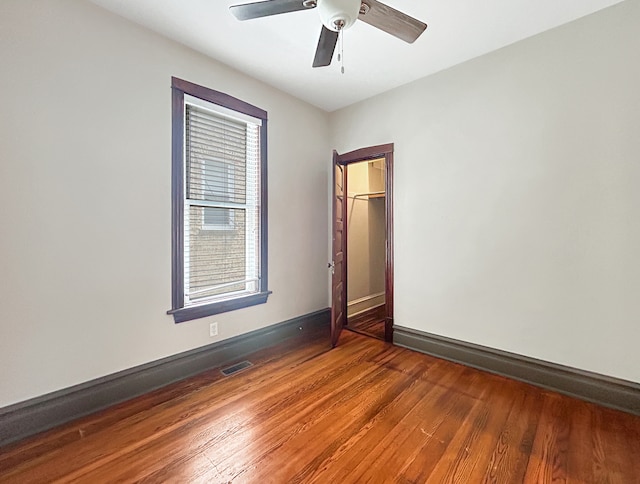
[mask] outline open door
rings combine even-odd
[[[333,156],[334,186],[333,201],[333,228],[332,261],[329,265],[332,271],[331,333],[332,347],[336,346],[342,329],[347,323],[347,254],[347,170],[349,164],[384,158],[385,174],[385,212],[386,224],[385,247],[385,324],[384,339],[388,342],[393,342],[394,287],[393,282],[394,267],[393,256],[393,155],[394,147],[393,143],[383,145],[371,146],[340,155],[334,149]]]
[[[333,156],[334,188],[333,201],[333,228],[332,251],[332,261],[329,265],[332,271],[331,339],[332,347],[336,346],[341,332],[345,324],[347,311],[346,290],[346,269],[345,258],[346,246],[345,227],[344,223],[346,207],[345,199],[346,185],[345,167],[338,163],[338,154],[334,149]]]

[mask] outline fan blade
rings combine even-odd
[[[301,0],[268,0],[257,2],[230,6],[229,8],[232,14],[239,20],[246,20],[286,13],[314,8],[316,3],[310,2],[306,5]]]
[[[330,65],[337,42],[338,37],[338,33],[329,29],[323,25],[313,63],[313,67],[321,67]]]
[[[361,12],[358,18],[366,23],[384,31],[409,43],[413,43],[422,33],[427,28],[426,24],[418,20],[388,6],[376,0],[363,0],[364,7]]]

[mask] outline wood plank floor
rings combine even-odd
[[[385,319],[386,315],[385,310],[385,305],[382,305],[365,312],[348,318],[347,328],[355,330],[383,340],[385,339]]]
[[[213,370],[0,450],[0,481],[4,483],[71,482],[143,482],[342,483],[362,482],[435,483],[606,482],[627,484],[640,482],[640,417],[611,410],[414,352],[346,331],[336,349],[329,351],[325,342],[293,349],[291,343],[253,356],[254,366],[226,379]]]

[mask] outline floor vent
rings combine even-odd
[[[229,376],[242,370],[251,366],[253,364],[249,361],[243,361],[230,367],[221,370],[222,374],[226,376]]]

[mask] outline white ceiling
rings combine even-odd
[[[311,66],[321,26],[317,10],[303,11],[240,22],[227,10],[230,5],[250,2],[242,0],[90,0],[104,8],[179,42],[325,110],[332,111],[502,47],[617,3],[622,0],[447,0],[386,0],[389,5],[427,23],[429,27],[414,44],[408,44],[360,21],[346,31],[344,38],[345,75],[341,74],[335,54],[332,66],[313,69]]]

